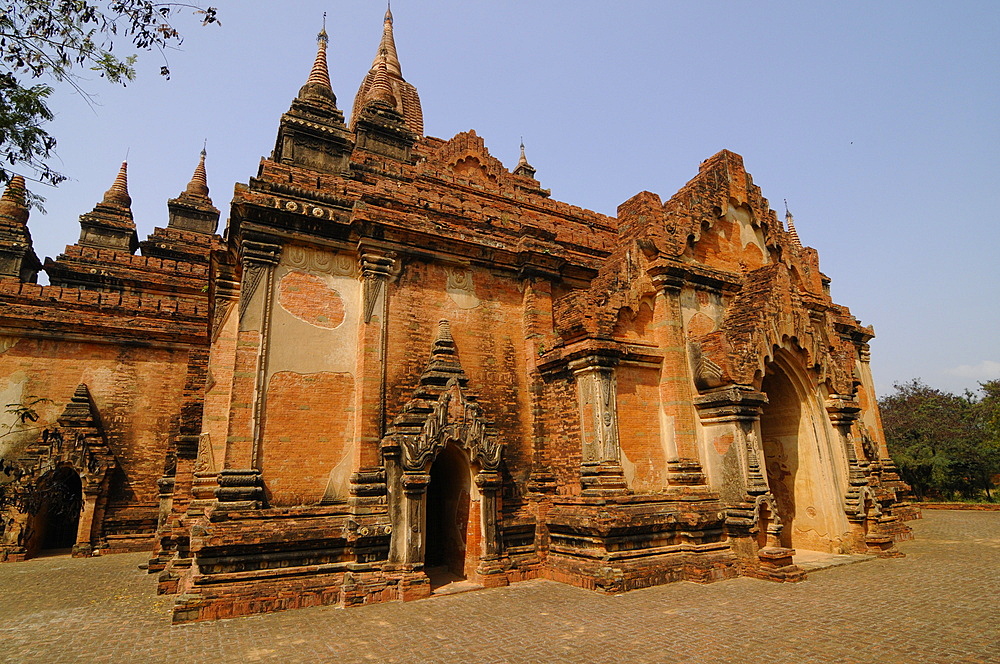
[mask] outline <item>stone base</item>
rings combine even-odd
[[[762,548],[757,552],[756,561],[747,561],[741,568],[741,574],[751,577],[780,582],[797,582],[805,580],[806,572],[793,563],[793,557],[796,550],[783,547]]]
[[[543,577],[602,592],[615,593],[681,580],[706,582],[736,577],[736,560],[724,534],[720,504],[715,498],[702,495],[668,495],[632,496],[597,498],[556,499],[544,520],[549,538],[548,553],[541,571]]]
[[[864,541],[867,547],[867,553],[875,555],[881,558],[885,558],[904,557],[904,554],[896,549],[895,544],[895,539],[891,533],[880,532],[880,533],[869,534],[864,537]]]

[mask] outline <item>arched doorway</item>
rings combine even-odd
[[[794,360],[780,353],[768,367],[761,386],[769,401],[762,409],[760,421],[761,437],[768,483],[775,500],[775,509],[782,523],[780,542],[783,547],[830,552],[837,552],[847,525],[839,497],[833,450],[827,432],[829,426],[804,373],[796,370]]]
[[[47,473],[39,480],[36,491],[37,509],[32,520],[32,535],[26,551],[30,557],[44,552],[69,551],[77,542],[78,531],[83,501],[81,477],[71,468],[63,466]]]
[[[452,582],[456,577],[464,579],[468,574],[466,570],[467,548],[471,501],[471,476],[470,465],[465,453],[454,444],[449,444],[440,451],[430,469],[430,482],[427,489],[426,518],[425,570],[433,585]]]
[[[795,489],[799,466],[798,452],[801,415],[801,408],[796,390],[784,372],[772,366],[762,383],[762,391],[767,395],[768,401],[761,414],[761,432],[768,484],[776,502],[776,510],[784,527],[780,536],[781,546],[793,548],[792,534],[796,511]]]

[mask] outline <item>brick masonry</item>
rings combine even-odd
[[[896,556],[915,511],[885,449],[867,363],[872,333],[831,298],[814,249],[801,246],[789,216],[782,224],[736,154],[725,150],[703,161],[696,176],[670,199],[641,191],[610,217],[551,199],[524,156],[512,171],[498,161],[473,130],[446,140],[424,136],[417,90],[402,78],[388,13],[378,54],[347,123],[329,84],[324,33],[309,78],[278,123],[276,147],[246,184],[237,184],[225,238],[218,237],[202,159],[184,193],[169,202],[170,223],[140,243],[132,223],[125,165],[100,204],[81,218],[81,240],[45,266],[53,286],[34,285],[23,201],[10,189],[1,208],[4,244],[0,368],[22,392],[55,395],[42,426],[56,428],[63,403],[83,383],[114,459],[112,478],[90,491],[99,529],[79,533],[80,552],[113,550],[112,541],[150,542],[161,593],[177,594],[173,620],[183,622],[323,604],[346,606],[424,597],[453,575],[490,588],[542,576],[610,594],[678,580],[716,581],[742,574],[779,581],[802,580],[793,548]],[[25,557],[31,528],[3,536],[9,557]],[[44,458],[72,467],[82,451],[51,452]],[[35,477],[53,469],[36,463]]]

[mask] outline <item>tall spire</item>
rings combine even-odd
[[[320,84],[332,87],[330,82],[327,59],[327,48],[329,40],[325,27],[325,21],[326,15],[324,11],[323,27],[317,36],[317,54],[310,74],[307,83]]]
[[[787,201],[785,199],[785,218],[787,226],[787,230],[795,246],[802,247],[802,244],[794,224],[794,219],[788,208]]]
[[[81,229],[79,245],[133,252],[138,248],[138,239],[131,209],[131,198],[128,191],[127,180],[127,162],[123,162],[114,182],[104,195],[102,201],[96,205],[92,211],[80,216]]]
[[[392,92],[392,102],[395,111],[402,115],[406,129],[419,136],[423,134],[423,120],[419,97],[415,87],[403,79],[394,39],[393,27],[394,21],[390,7],[388,5],[383,20],[383,31],[379,46],[371,67],[356,94],[352,111],[351,126],[355,127],[360,114],[370,101],[377,99],[383,101],[386,94],[383,85],[387,84]],[[384,67],[386,73],[384,77],[379,74]],[[378,77],[378,89],[374,89]]]
[[[129,209],[132,201],[128,191],[127,182],[127,161],[123,161],[115,180],[112,185],[105,193],[102,202],[107,205],[113,205],[124,208]]]
[[[388,73],[388,69],[386,63],[382,62],[378,64],[376,74],[369,92],[369,101],[380,101],[388,104],[395,109],[396,103]]]
[[[204,146],[200,153],[198,163],[188,184],[178,197],[167,201],[169,216],[168,228],[210,234],[216,231],[220,214],[219,210],[215,208],[209,196],[205,163],[207,152]],[[146,240],[142,243],[143,255],[163,255],[163,242],[147,244],[150,240]]]
[[[389,71],[389,73],[397,77],[402,78],[401,69],[394,41],[393,26],[393,20],[391,8],[387,2],[387,9],[384,16],[383,29],[383,33],[378,52],[372,64],[372,69],[377,69],[380,62],[384,62]]]
[[[324,12],[323,27],[317,36],[317,53],[307,81],[299,91],[299,97],[323,97],[331,100],[336,104],[336,98],[331,86],[327,60],[327,48],[329,40],[325,27],[326,17]]]

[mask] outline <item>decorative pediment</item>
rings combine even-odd
[[[816,369],[818,382],[828,382],[838,393],[853,394],[853,349],[834,329],[834,312],[807,306],[793,287],[788,269],[782,263],[761,268],[749,274],[743,287],[730,308],[723,323],[723,329],[691,340],[699,346],[699,356],[722,369],[723,374],[739,384],[752,384],[756,375],[764,375],[766,364],[774,359],[775,349],[795,347],[803,353],[805,366]],[[716,373],[714,369],[706,374]]]
[[[38,440],[27,448],[19,459],[23,480],[36,480],[57,467],[66,466],[72,467],[79,475],[85,491],[96,491],[108,479],[110,471],[116,466],[117,462],[107,443],[86,384],[79,384],[58,421],[58,427],[45,429]]]
[[[468,452],[472,461],[479,463],[484,470],[495,471],[499,467],[503,447],[497,431],[485,417],[482,407],[466,389],[468,379],[459,361],[448,321],[440,321],[438,335],[434,342],[429,362],[421,376],[413,397],[408,401],[400,415],[395,419],[382,443],[383,447],[395,445],[400,448],[404,470],[418,472],[425,470],[441,450],[449,443],[454,443]]]
[[[497,185],[505,183],[513,177],[500,161],[489,153],[482,138],[473,130],[458,134],[440,146],[427,162],[427,167],[452,172],[455,176],[482,183],[491,183]]]

